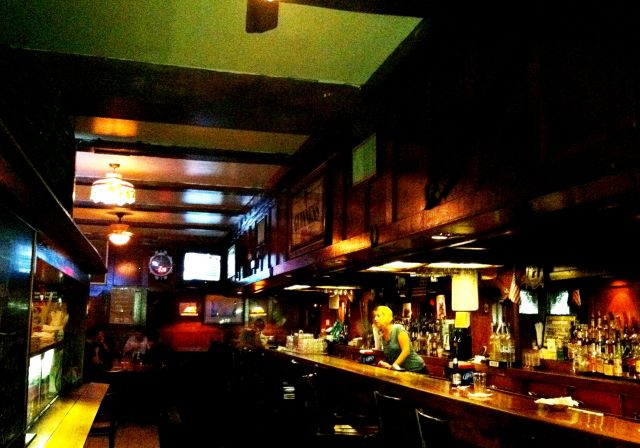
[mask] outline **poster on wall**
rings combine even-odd
[[[290,251],[293,252],[314,248],[318,245],[323,243],[325,227],[324,184],[324,177],[319,177],[305,185],[294,193],[291,198],[290,231]]]

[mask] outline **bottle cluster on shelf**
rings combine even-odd
[[[403,323],[409,332],[412,343],[415,351],[419,354],[427,356],[439,357],[448,356],[447,354],[450,349],[450,345],[443,335],[443,322],[439,319],[429,319],[422,317]]]
[[[597,318],[593,313],[589,324],[576,324],[571,340],[568,346],[567,357],[572,360],[572,368],[575,373],[603,375],[609,377],[640,379],[640,375],[636,368],[636,364],[640,365],[640,335],[636,329],[631,329],[626,325],[622,324],[620,316],[615,317],[610,313],[602,316],[598,310]]]
[[[516,348],[514,339],[512,336],[509,324],[504,322],[500,322],[492,325],[492,331],[489,342],[488,351],[488,358],[492,361],[503,363],[507,366],[511,366],[516,360]]]

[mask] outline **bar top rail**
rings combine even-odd
[[[325,354],[303,354],[281,350],[268,350],[269,355],[291,362],[304,364],[317,368],[321,367],[334,369],[387,384],[397,389],[401,389],[416,400],[429,401],[446,399],[449,405],[458,404],[464,407],[466,413],[488,411],[517,418],[531,420],[561,427],[599,437],[640,447],[640,423],[617,416],[582,408],[569,408],[560,412],[552,410],[535,403],[535,398],[493,388],[488,389],[489,396],[474,396],[472,388],[452,388],[448,380],[428,375],[401,371],[395,371],[360,363],[354,360],[338,358]]]
[[[59,396],[28,431],[37,434],[30,444],[28,448],[82,448],[84,445],[100,404],[107,392],[109,385],[105,383],[85,383],[67,394]]]

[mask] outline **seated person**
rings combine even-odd
[[[262,333],[265,327],[265,323],[263,319],[259,318],[253,322],[251,327],[243,329],[240,335],[238,346],[241,348],[266,348],[268,338]]]
[[[148,337],[148,348],[146,352],[145,361],[146,363],[156,365],[161,367],[165,367],[171,352],[170,348],[162,341],[159,330],[149,330]]]
[[[84,361],[84,376],[86,380],[93,380],[100,376],[100,374],[112,368],[114,353],[113,345],[107,336],[104,330],[95,328],[87,330],[85,346]]]
[[[139,359],[146,354],[150,347],[149,341],[145,333],[143,328],[137,327],[134,332],[127,340],[123,348],[123,356],[129,356],[135,359]]]

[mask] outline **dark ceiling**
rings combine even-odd
[[[203,56],[190,59],[198,66],[183,66],[184,54],[165,55],[175,50],[172,42],[155,34],[162,32],[144,21],[160,21],[171,30],[176,47],[194,32],[185,25],[200,26],[197,15],[186,17],[184,11],[172,9],[170,4],[156,10],[146,9],[147,17],[121,17],[100,37],[96,17],[114,21],[107,11],[84,11],[68,4],[62,11],[42,11],[42,23],[34,9],[29,17],[11,9],[5,11],[6,26],[0,37],[60,89],[65,108],[75,117],[76,159],[76,182],[73,218],[89,240],[103,240],[120,212],[139,243],[150,245],[169,243],[205,246],[225,245],[247,212],[275,192],[289,186],[333,152],[339,139],[342,145],[354,145],[366,137],[376,116],[378,87],[425,37],[424,7],[421,2],[387,2],[281,1],[278,28],[264,33],[247,33],[236,24],[244,25],[245,0],[233,0],[236,10],[216,4],[212,20],[220,26],[213,31],[228,33],[229,43],[188,49]],[[107,207],[89,201],[90,184],[110,170],[110,163],[119,163],[118,172],[136,187],[136,203],[125,207]],[[290,34],[304,27],[304,35],[296,34],[298,57],[269,66],[270,60],[280,57],[268,48],[292,44]],[[227,64],[230,54],[215,60],[230,44],[248,53],[237,61],[238,70]],[[124,30],[120,40],[114,40],[112,28],[140,25],[150,26],[142,31]],[[253,73],[243,73],[247,58],[261,58]],[[305,79],[310,68],[331,79]],[[365,34],[337,36],[352,27],[361,28]],[[83,14],[97,27],[76,18],[77,32],[71,16]],[[203,6],[195,0],[179,6],[193,9]],[[51,14],[59,14],[60,25],[46,19]],[[291,75],[273,74],[281,69],[291,70]],[[320,23],[329,16],[335,23]],[[124,59],[120,54],[141,55]],[[382,34],[381,25],[390,27]],[[309,21],[316,13],[320,19]]]
[[[417,83],[416,68],[425,66],[424,51],[436,39],[442,48],[459,40],[490,39],[497,30],[504,36],[528,26],[533,31],[538,25],[555,34],[573,32],[565,23],[545,13],[545,2],[534,2],[527,20],[502,20],[495,14],[499,7],[474,6],[463,14],[453,5],[435,2],[296,0],[281,1],[279,26],[263,33],[245,33],[246,0],[234,0],[235,10],[221,10],[201,32],[220,29],[226,37],[205,47],[181,47],[181,54],[174,49],[193,33],[186,25],[199,25],[196,0],[184,4],[172,2],[154,11],[144,1],[120,24],[122,29],[132,20],[144,30],[124,30],[123,35],[99,35],[97,19],[88,22],[61,15],[57,22],[26,15],[20,11],[4,10],[0,43],[11,46],[60,88],[65,108],[75,117],[76,163],[76,190],[72,217],[89,240],[103,240],[120,212],[140,244],[155,245],[166,243],[205,246],[225,245],[248,212],[265,198],[291,185],[335,151],[337,141],[349,148],[368,136],[377,117],[386,82],[406,70]],[[107,207],[94,204],[88,198],[90,184],[109,170],[109,163],[120,163],[119,172],[136,186],[137,201],[129,207]],[[411,253],[413,247],[429,247],[420,239],[397,250]],[[329,24],[312,17],[326,12],[357,15],[317,16],[334,20]],[[88,13],[105,20],[113,17],[102,11]],[[294,45],[294,56],[277,54]],[[63,14],[78,13],[70,2]],[[257,60],[252,72],[245,69],[252,58]]]

